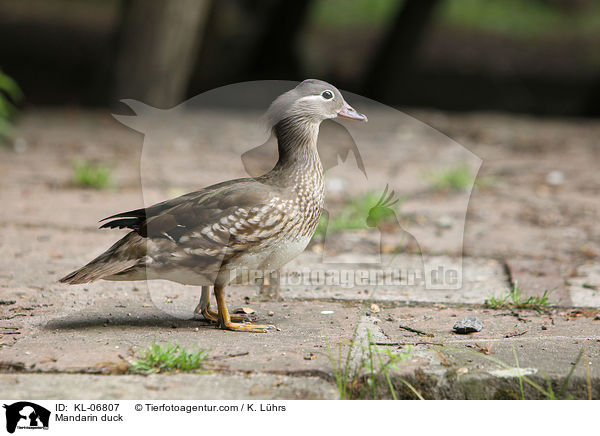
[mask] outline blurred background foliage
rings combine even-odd
[[[589,34],[600,35],[600,2],[563,1],[509,0],[449,0],[441,4],[436,17],[438,24],[450,27],[467,28],[488,32],[494,32],[516,37],[541,37],[558,32],[565,34]],[[310,18],[319,26],[325,27],[334,26],[342,29],[350,27],[376,28],[387,23],[390,18],[404,2],[395,0],[323,0],[314,2]]]
[[[18,111],[16,105],[22,101],[23,97],[22,91],[14,80],[0,70],[0,144],[2,144],[9,140],[12,134],[12,121]]]
[[[600,113],[600,0],[301,0],[290,2],[271,0],[0,0],[0,69],[16,80],[27,97],[27,104],[114,106],[120,98],[136,98],[159,107],[168,107],[208,89],[234,82],[261,79],[299,80],[316,76],[349,90],[394,106],[430,107],[448,110],[501,110],[551,115],[596,116]],[[19,96],[6,88],[1,97],[15,104]]]

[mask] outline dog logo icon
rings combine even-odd
[[[9,433],[14,433],[16,429],[48,429],[51,412],[43,407],[31,402],[21,401],[23,402],[17,402],[10,405],[2,405],[6,410],[6,428]]]

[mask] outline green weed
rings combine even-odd
[[[362,345],[357,342],[357,330],[355,330],[344,358],[342,350],[344,345],[339,343],[337,358],[335,358],[328,344],[327,345],[330,360],[339,394],[341,399],[377,399],[387,390],[394,400],[399,399],[392,379],[392,371],[401,370],[402,363],[413,357],[412,346],[403,351],[395,353],[388,348],[380,348],[375,345],[370,332],[368,330],[368,345]],[[420,393],[404,378],[394,377],[406,386],[411,393],[418,399],[424,399]],[[357,359],[356,352],[360,353]]]
[[[332,217],[322,216],[314,236],[315,238],[320,239],[324,238],[326,233],[334,233],[347,230],[355,230],[378,226],[395,220],[398,213],[401,201],[380,207],[376,207],[381,199],[381,193],[369,192],[360,196],[350,199],[343,207],[340,213]]]
[[[585,356],[586,363],[587,395],[587,399],[592,399],[591,378],[591,374],[589,368],[589,360],[586,352],[583,348],[579,353],[567,375],[561,384],[557,393],[553,390],[551,379],[542,371],[540,371],[545,378],[546,384],[545,388],[528,377],[522,374],[520,370],[519,361],[513,345],[513,354],[515,361],[515,366],[506,363],[494,357],[488,355],[484,355],[471,351],[465,351],[470,354],[475,354],[493,362],[505,369],[516,369],[519,385],[519,391],[521,399],[526,400],[525,388],[525,384],[530,386],[548,399],[553,400],[559,400],[572,399],[572,396],[566,396],[566,390],[572,376],[582,357]]]
[[[519,286],[516,280],[511,290],[505,295],[500,297],[490,296],[491,297],[484,302],[485,306],[494,309],[514,308],[515,309],[529,309],[539,311],[555,306],[557,303],[550,301],[550,297],[551,291],[545,290],[542,296],[531,296],[526,299],[523,298],[522,294],[522,290]]]
[[[147,374],[164,372],[183,371],[191,371],[204,370],[204,366],[209,355],[210,351],[198,348],[196,352],[192,352],[188,351],[177,344],[172,344],[162,345],[155,343],[142,352],[141,357],[133,361],[129,369],[130,373]]]
[[[453,168],[441,170],[439,172],[435,173],[430,176],[430,183],[432,188],[439,191],[464,191],[472,186],[474,177],[471,168],[465,164]]]
[[[98,189],[105,189],[111,186],[111,171],[110,167],[104,164],[96,164],[85,160],[81,159],[76,161],[73,163],[74,181],[77,186]]]

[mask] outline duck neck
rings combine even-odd
[[[292,117],[280,121],[274,127],[274,132],[277,138],[278,146],[279,158],[274,170],[279,171],[288,171],[296,169],[302,171],[316,171],[322,174],[322,167],[317,149],[317,142],[320,122]]]

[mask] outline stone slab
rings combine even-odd
[[[0,391],[3,399],[94,400],[112,400],[145,399],[178,400],[193,399],[210,400],[243,399],[313,400],[338,398],[337,388],[332,384],[320,378],[314,377],[294,377],[272,374],[213,374],[182,374],[141,376],[136,375],[103,376],[83,374],[0,374]]]

